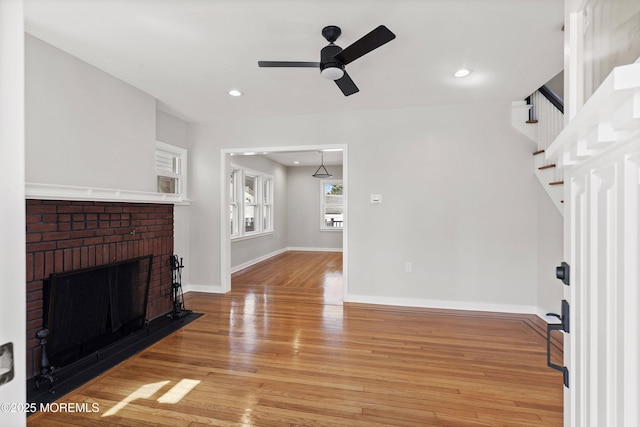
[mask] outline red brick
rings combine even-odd
[[[91,230],[79,230],[77,231],[72,231],[70,234],[70,238],[74,239],[79,238],[87,238],[92,237],[95,235],[95,231]],[[86,244],[86,243],[87,242],[83,243]]]
[[[25,267],[26,273],[26,282],[29,282],[33,280],[33,271],[34,255],[31,253],[27,253],[26,256],[26,269]]]
[[[28,243],[40,242],[42,239],[42,235],[39,233],[30,233],[25,235],[25,242]]]
[[[99,206],[93,205],[95,206],[85,206],[83,209],[84,212],[98,213],[102,213],[105,212],[105,208],[106,207],[97,205]]]
[[[57,231],[57,223],[28,223],[26,227],[26,232],[29,233],[53,232]]]
[[[28,214],[49,213],[55,213],[57,209],[57,207],[52,205],[29,205],[27,208],[27,212]]]
[[[42,216],[43,215],[37,214],[27,214],[25,218],[27,224],[41,222]]]
[[[86,246],[95,245],[99,245],[103,243],[104,241],[104,237],[91,237],[93,238],[88,238],[83,240],[83,244]]]
[[[79,208],[75,206],[71,205],[67,206],[58,206],[57,211],[59,213],[77,213],[79,210]]]
[[[26,287],[26,292],[29,293],[40,291],[42,290],[43,286],[43,281],[41,280],[36,280],[38,281],[27,282]]]
[[[62,250],[57,250],[54,252],[54,256],[55,268],[54,267],[55,272],[60,272],[64,271],[64,251]]]
[[[72,270],[73,266],[73,256],[72,249],[64,249],[64,271],[68,271]]]
[[[123,240],[123,239],[122,235],[113,235],[109,236],[105,236],[105,238],[104,238],[106,243],[110,243],[119,242]]]
[[[61,240],[57,242],[57,246],[56,247],[57,249],[61,249],[72,248],[82,246],[83,239],[73,239],[71,240]]]
[[[88,249],[88,266],[91,267],[95,266],[96,264],[96,246],[89,246]]]
[[[77,269],[81,268],[81,249],[76,247],[72,249],[72,254],[73,261],[72,266],[74,270]]]
[[[88,247],[85,246],[80,248],[80,267],[82,268],[86,268],[90,265],[89,262],[89,252]]]
[[[61,232],[55,232],[43,233],[43,240],[46,241],[57,241],[67,239],[70,237],[70,233],[65,231]]]
[[[47,251],[45,254],[45,265],[44,278],[48,278],[50,274],[55,272],[54,252],[52,251]]]
[[[52,250],[56,248],[56,244],[55,240],[50,242],[29,243],[26,245],[26,249],[27,253],[30,253],[42,251]]]
[[[34,261],[33,276],[34,280],[40,280],[44,278],[45,266],[45,259],[44,252],[36,252],[35,255]]]
[[[43,294],[41,289],[40,291],[36,291],[28,293],[27,293],[26,297],[26,301],[29,302],[31,301],[42,300]]]

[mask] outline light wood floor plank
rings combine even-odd
[[[60,402],[98,402],[99,413],[38,413],[28,418],[28,426],[223,426],[513,426],[562,426],[562,375],[546,366],[545,324],[537,316],[341,303],[342,253],[288,252],[232,275],[232,291],[224,295],[193,293],[186,295],[187,308],[204,314],[197,320],[64,397]],[[198,382],[172,404],[166,400],[182,380]],[[554,336],[554,357],[561,357],[561,340]]]

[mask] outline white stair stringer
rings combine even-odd
[[[518,130],[537,144],[537,151],[545,151],[534,156],[534,173],[560,213],[564,212],[563,205],[564,193],[563,184],[551,185],[551,183],[563,182],[564,174],[562,169],[555,167],[542,169],[538,168],[559,163],[559,159],[549,156],[546,150],[561,131],[563,126],[564,119],[562,113],[537,91],[532,97],[532,105],[528,105],[525,101],[516,101],[512,103],[512,126]],[[530,108],[534,108],[536,119],[534,123],[528,122],[530,118],[529,112]]]

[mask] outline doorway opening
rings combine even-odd
[[[346,144],[328,144],[326,145],[244,148],[222,149],[220,158],[221,184],[220,192],[221,196],[221,276],[222,292],[229,292],[231,288],[231,276],[233,272],[238,270],[238,265],[232,267],[232,241],[230,227],[232,216],[232,203],[230,179],[236,161],[243,156],[261,156],[281,164],[287,171],[292,168],[312,165],[301,162],[297,164],[287,164],[287,158],[299,157],[303,158],[312,156],[316,163],[313,169],[317,168],[320,157],[320,152],[324,152],[324,162],[331,171],[331,166],[327,161],[327,152],[341,154],[342,170],[343,199],[344,203],[343,222],[340,230],[342,247],[342,300],[346,302],[348,293],[348,152]],[[306,249],[291,245],[288,240],[288,234],[277,225],[281,217],[277,220],[273,230],[258,237],[242,237],[233,239],[234,244],[249,246],[255,251],[254,263],[290,250]],[[290,215],[288,206],[275,206],[274,213],[275,217],[285,215],[285,219]],[[285,239],[277,244],[277,248],[266,248],[264,242],[285,236]],[[320,188],[320,180],[312,177],[309,172],[309,181]],[[334,233],[337,231],[324,231],[324,233]],[[283,192],[283,187],[278,189]],[[287,205],[292,204],[290,200]]]

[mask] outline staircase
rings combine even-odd
[[[548,155],[546,151],[563,129],[564,125],[564,117],[562,103],[555,95],[543,86],[526,100],[522,101],[516,101],[512,103],[512,125],[537,144],[537,149],[533,152],[534,160],[534,171],[541,184],[554,203],[557,209],[563,214],[564,185],[564,174],[562,169],[558,168],[556,159]]]

